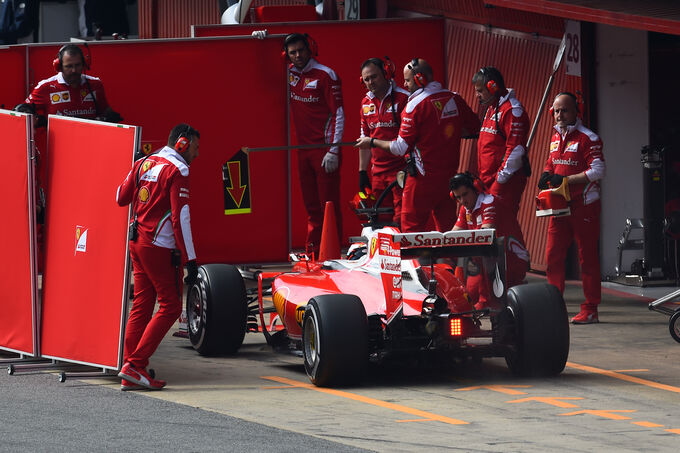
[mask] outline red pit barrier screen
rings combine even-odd
[[[48,137],[48,186],[46,243],[43,291],[41,354],[46,357],[115,369],[120,367],[123,322],[127,296],[127,223],[129,210],[118,206],[115,200],[116,190],[130,169],[138,135],[137,127],[110,124],[50,115]]]
[[[2,68],[2,83],[0,83],[0,107],[9,110],[13,110],[14,106],[24,101],[26,96],[26,46],[10,46],[8,47],[0,47],[0,68]]]
[[[29,148],[32,137],[31,116],[0,110],[0,129],[3,139],[3,186],[8,193],[3,199],[5,215],[0,225],[0,234],[5,240],[3,244],[3,258],[0,262],[0,295],[0,312],[2,312],[2,326],[0,330],[0,348],[30,355],[36,355],[34,339],[35,325],[34,317],[37,291],[34,253],[35,249],[33,218],[32,213],[34,209],[32,162]]]

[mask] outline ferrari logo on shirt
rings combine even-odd
[[[376,110],[376,108],[375,104],[371,103],[363,106],[363,115],[366,116],[370,115],[375,114]]]
[[[143,181],[157,182],[160,173],[163,168],[166,164],[159,164],[157,165],[156,165],[148,171],[143,174],[140,179]]]
[[[88,230],[85,226],[76,225],[75,239],[76,243],[75,246],[75,250],[74,255],[78,252],[86,253],[87,243],[87,236]]]
[[[290,74],[289,77],[289,84],[292,86],[296,86],[300,79],[300,77],[296,75],[292,74]]]
[[[56,104],[70,102],[70,96],[69,91],[61,91],[63,92],[59,92],[51,93],[50,96],[51,104]]]
[[[304,82],[304,88],[302,89],[316,89],[318,84],[318,79],[314,79],[306,78]]]
[[[443,108],[438,108],[441,112],[441,119],[444,119],[453,117],[458,116],[458,111],[457,106],[454,99],[452,97],[444,106]],[[434,101],[435,103],[435,107],[437,106],[436,103],[442,104],[438,101]]]
[[[565,147],[565,152],[577,152],[578,148],[578,142],[572,141],[573,142],[568,142],[566,148]]]
[[[385,111],[388,112],[395,112],[396,114],[398,107],[398,103],[397,103],[393,105],[389,103],[386,105]]]
[[[147,160],[143,163],[141,171],[144,172],[148,171],[152,164],[152,162]]]
[[[94,100],[96,97],[93,92],[83,89],[82,91],[81,89],[81,97],[82,101],[94,101]]]
[[[442,110],[443,106],[440,101],[436,100],[434,101],[433,102],[434,106],[440,111]]]

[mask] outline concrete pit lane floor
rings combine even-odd
[[[676,361],[680,347],[669,335],[667,316],[647,310],[647,299],[604,288],[599,325],[570,325],[571,349],[565,372],[554,378],[524,379],[511,376],[503,359],[456,362],[412,361],[387,363],[371,367],[361,385],[335,389],[317,388],[310,384],[299,357],[274,353],[259,333],[248,333],[240,351],[234,356],[200,357],[187,340],[168,335],[150,362],[158,377],[169,382],[163,391],[121,392],[119,378],[80,379],[70,378],[59,384],[56,372],[1,377],[0,407],[0,449],[18,450],[91,449],[153,450],[240,451],[399,451],[532,452],[560,451],[589,452],[677,451],[680,440],[680,378]],[[570,316],[576,314],[583,296],[579,282],[568,282],[565,298]]]

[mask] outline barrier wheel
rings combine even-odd
[[[58,378],[59,382],[61,383],[65,382],[67,378],[66,374],[67,373],[63,371],[59,373]]]
[[[669,327],[670,335],[675,341],[680,343],[680,309],[677,309],[671,317],[670,316]]]
[[[9,375],[13,375],[15,370],[14,367],[14,365],[10,364],[7,369]]]

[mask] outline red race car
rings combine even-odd
[[[496,238],[494,230],[464,230],[446,232],[401,233],[391,226],[373,231],[370,226],[350,249],[348,258],[318,262],[294,254],[292,272],[259,272],[257,289],[246,290],[241,274],[235,266],[223,264],[200,265],[198,283],[189,289],[187,308],[190,339],[195,349],[204,355],[236,352],[242,343],[246,330],[257,330],[257,316],[269,344],[278,349],[302,355],[306,371],[311,381],[318,386],[340,385],[358,381],[369,361],[379,361],[394,354],[421,353],[430,350],[445,351],[453,356],[504,357],[513,374],[525,376],[547,376],[559,374],[565,366],[569,350],[568,318],[564,301],[556,287],[546,284],[525,284],[506,289],[504,243]],[[464,284],[456,276],[451,262],[463,257],[474,257],[492,291],[492,307],[477,311],[468,298]],[[266,328],[265,313],[278,316],[283,328]]]

